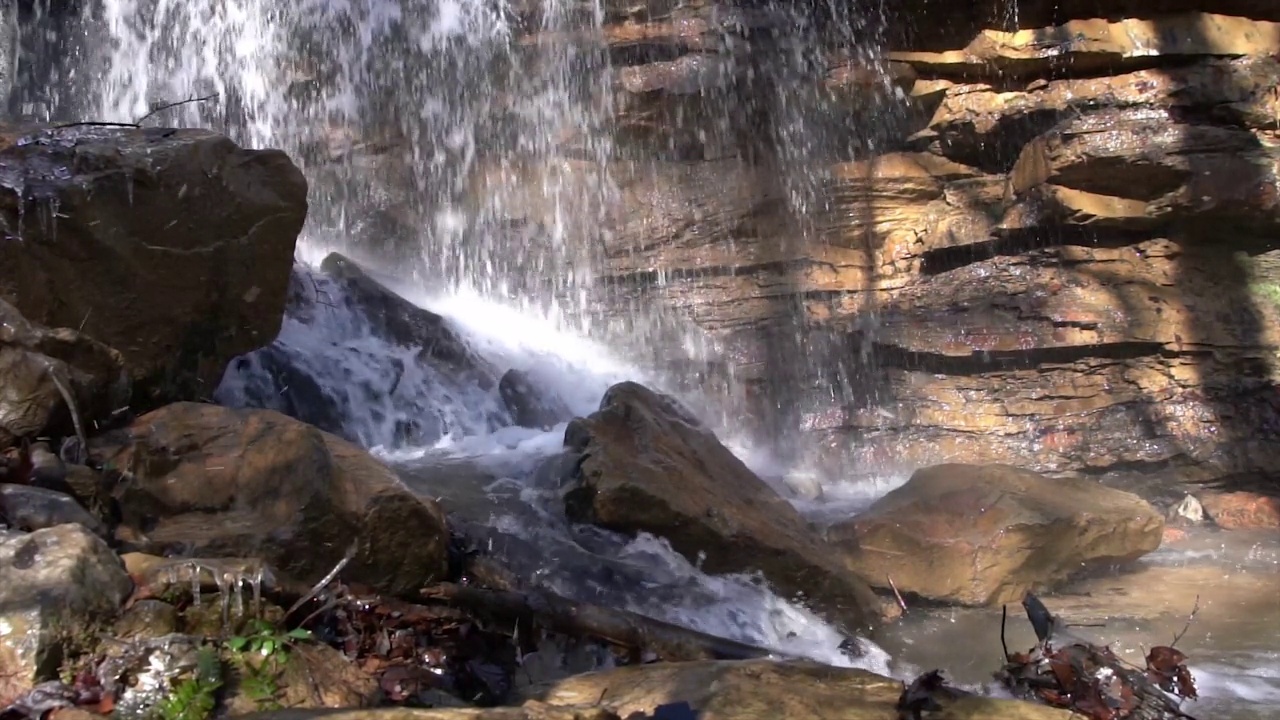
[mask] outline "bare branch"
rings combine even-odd
[[[184,100],[159,104],[155,106],[147,113],[136,120],[134,124],[140,127],[143,122],[153,116],[161,112],[177,107],[188,104],[213,100],[219,97],[218,93],[214,93],[209,95],[201,97],[190,97]]]
[[[1174,647],[1186,634],[1200,609],[1199,600],[1199,596],[1197,593],[1193,606],[1193,608],[1188,616],[1186,623],[1181,631],[1175,635],[1169,647]]]

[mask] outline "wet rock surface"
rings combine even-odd
[[[92,448],[96,461],[118,474],[114,495],[122,511],[120,538],[136,550],[188,556],[262,557],[287,574],[307,582],[321,579],[355,543],[355,555],[348,571],[351,578],[391,593],[412,592],[427,582],[445,577],[448,533],[443,512],[433,502],[413,496],[388,468],[352,444],[272,411],[235,410],[196,403],[178,403],[142,416],[130,428],[97,438]]]
[[[918,470],[907,483],[876,501],[866,512],[830,528],[829,537],[850,567],[875,586],[886,587],[891,581],[899,591],[931,600],[968,605],[1000,604],[1019,601],[1025,592],[1049,587],[1088,568],[1134,560],[1159,548],[1165,521],[1155,509],[1135,495],[1111,489],[1092,480],[1047,478],[1036,473],[1005,466],[977,466],[950,464]]]
[[[813,529],[795,509],[749,469],[676,400],[629,381],[611,387],[596,414],[572,422],[566,431],[565,448],[581,455],[566,488],[566,510],[571,519],[626,533],[648,532],[668,540],[675,549],[690,559],[699,558],[704,570],[711,573],[760,571],[783,595],[802,595],[806,601],[854,627],[871,623],[879,617],[879,603],[864,583],[834,560]]]
[[[12,484],[0,484],[0,516],[4,517],[11,527],[29,532],[69,524],[77,524],[102,537],[107,537],[107,526],[98,518],[91,514],[72,497],[63,493],[38,487]]]
[[[12,305],[0,297],[0,449],[45,434],[69,436],[84,432],[85,423],[104,422],[117,410],[127,405],[130,387],[123,357],[115,350],[80,332],[67,328],[48,328],[30,321]]]
[[[698,77],[682,58],[742,51],[713,9],[686,9],[678,19],[636,17],[606,25],[606,45],[622,60],[634,89],[618,91],[619,155],[609,174],[619,187],[618,211],[606,217],[603,281],[608,283],[619,317],[653,303],[693,322],[719,342],[734,374],[761,415],[789,411],[803,437],[834,457],[834,466],[905,472],[939,462],[1003,463],[1044,471],[1169,468],[1214,477],[1273,475],[1277,463],[1277,12],[1262,2],[985,3],[946,9],[936,3],[908,3],[890,10],[889,63],[830,60],[822,88],[838,81],[867,90],[856,106],[879,108],[863,129],[867,145],[851,146],[820,130],[828,119],[850,123],[851,109],[832,91],[817,88],[817,73],[762,73],[749,83],[730,83],[691,103],[682,87]],[[787,207],[787,156],[777,147],[759,147],[738,126],[778,111],[764,98],[778,82],[811,126],[800,171],[815,179],[807,207],[821,209],[798,216]],[[757,67],[787,66],[769,45],[750,50]],[[589,167],[563,165],[582,183],[589,182]],[[716,112],[719,103],[759,113]],[[536,204],[522,207],[520,218],[539,213]]]
[[[0,585],[0,704],[7,704],[42,681],[53,679],[66,658],[95,645],[95,628],[113,619],[133,587],[117,555],[99,538],[78,524],[66,524],[22,534],[0,537],[0,575],[5,579]]]
[[[557,705],[588,704],[594,702],[626,718],[634,713],[651,714],[675,698],[687,702],[696,717],[732,720],[767,720],[771,718],[798,718],[864,720],[899,720],[897,704],[903,689],[902,683],[864,670],[837,668],[806,662],[745,661],[736,663],[722,662],[680,663],[631,667],[580,675],[558,682],[537,695],[544,701]],[[957,720],[987,718],[1019,718],[1023,720],[1066,720],[1070,713],[1013,701],[973,697],[947,707],[945,716]]]
[[[244,150],[222,135],[202,130],[110,128],[83,126],[56,128],[8,125],[0,130],[0,183],[9,189],[0,200],[0,225],[6,240],[0,247],[0,298],[12,304],[31,322],[55,328],[73,328],[117,350],[124,358],[140,409],[149,409],[167,401],[211,394],[230,358],[271,342],[277,332],[296,240],[307,212],[307,184],[298,168],[279,150]]]

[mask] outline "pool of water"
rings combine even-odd
[[[1072,634],[1110,647],[1125,660],[1141,665],[1147,647],[1168,644],[1186,628],[1176,647],[1186,653],[1201,699],[1185,703],[1184,710],[1200,720],[1262,720],[1280,717],[1280,533],[1224,532],[1199,529],[1131,566],[1081,580],[1056,593],[1041,595],[1047,607],[1069,625]],[[969,686],[986,686],[994,692],[992,673],[1001,665],[1001,609],[912,609],[896,624],[883,628],[873,639],[894,658],[895,675],[942,667],[955,682]],[[1020,605],[1011,605],[1005,636],[1011,652],[1026,650],[1036,641]],[[1194,620],[1187,626],[1188,615],[1198,606]]]

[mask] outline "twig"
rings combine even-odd
[[[78,121],[56,125],[51,129],[62,129],[85,126],[98,127],[123,127],[137,128],[142,127],[136,123],[120,122],[98,121]]]
[[[896,598],[898,604],[904,613],[905,614],[908,610],[907,606],[903,598],[891,577],[887,575],[886,576],[888,583]]]
[[[52,129],[63,129],[77,127],[117,127],[142,128],[142,122],[159,113],[172,108],[187,104],[212,100],[218,98],[218,93],[200,97],[190,97],[184,100],[156,105],[148,112],[133,122],[91,121],[78,121],[54,125]]]
[[[81,453],[87,452],[89,447],[87,440],[87,436],[78,407],[70,388],[59,375],[52,362],[45,360],[45,369],[67,406],[76,435],[80,443]]]
[[[315,598],[330,584],[355,556],[358,545],[358,540],[352,542],[342,559],[319,581],[305,594],[292,605],[285,614],[286,619],[306,603]]]
[[[1008,650],[1006,639],[1007,611],[1007,605],[1002,605],[1002,617],[1000,639],[1006,663],[1010,661],[1011,656]]]
[[[1186,634],[1200,609],[1199,602],[1199,595],[1197,594],[1194,603],[1193,608],[1188,617],[1184,628],[1178,633],[1174,637],[1169,647],[1174,647],[1182,638]]]
[[[187,104],[207,101],[216,99],[220,96],[216,93],[201,97],[190,97],[184,100],[160,104],[154,107],[148,112],[134,122],[135,125],[140,127],[143,122],[153,116],[163,111]]]

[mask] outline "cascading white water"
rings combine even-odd
[[[551,0],[535,8],[472,0],[96,0],[81,6],[87,62],[106,71],[89,82],[91,103],[55,97],[49,107],[107,121],[133,121],[150,114],[152,124],[213,127],[248,145],[280,147],[297,159],[311,182],[311,210],[300,253],[311,264],[333,249],[393,270],[403,295],[450,318],[479,353],[496,367],[527,370],[578,414],[589,413],[610,383],[629,377],[662,386],[672,378],[645,368],[653,356],[705,354],[709,341],[649,305],[601,326],[593,288],[598,233],[615,202],[611,170],[609,59],[589,42],[518,42],[512,29],[520,24],[526,37],[555,37],[557,31],[600,27],[604,10],[598,3]],[[415,363],[414,351],[377,336],[363,316],[319,276],[310,299],[295,303],[275,345],[234,362],[216,396],[227,404],[277,407],[284,388],[307,386],[329,425],[386,457],[411,479],[425,466],[464,460],[484,472],[483,503],[470,518],[513,537],[564,550],[548,553],[537,579],[570,596],[609,594],[613,602],[721,635],[842,664],[855,663],[838,648],[843,638],[814,615],[779,598],[753,577],[707,577],[656,538],[623,539],[604,532],[585,540],[564,522],[553,491],[539,485],[534,468],[560,447],[564,424],[545,433],[506,426],[496,394]],[[613,585],[579,581],[592,563],[616,566]],[[886,656],[869,644],[858,663],[884,672]],[[642,349],[627,363],[605,347]],[[687,397],[702,410],[717,407],[695,394]]]

